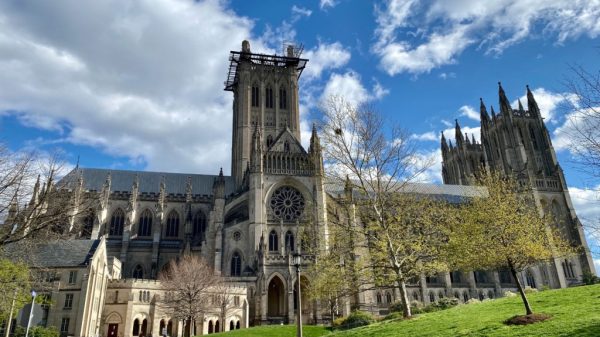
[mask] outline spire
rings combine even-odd
[[[520,113],[524,113],[525,111],[521,102],[520,97],[518,100],[518,110]]]
[[[535,116],[541,119],[541,113],[538,106],[536,101],[529,87],[529,85],[526,85],[527,95],[527,99],[528,109],[529,113],[533,116]]]
[[[312,128],[312,132],[310,140],[309,150],[309,154],[316,151],[320,152],[321,150],[320,143],[320,139],[318,135],[317,130],[316,123],[313,123]]]
[[[461,146],[464,140],[463,135],[461,131],[460,126],[457,119],[455,119],[455,137],[457,144],[457,146]]]
[[[451,140],[447,141],[449,142],[449,147],[451,151],[453,149],[453,145]]]
[[[465,137],[464,136],[466,143],[467,144],[471,144],[467,133],[465,131],[465,135],[464,133]]]
[[[507,115],[509,119],[510,117],[512,120],[512,108],[509,101],[508,100],[502,87],[501,82],[498,82],[499,88],[499,104],[501,113]]]
[[[225,181],[222,169],[221,167],[219,175],[214,179],[213,188],[213,192],[214,198],[219,199],[224,199],[225,197]]]
[[[480,117],[482,122],[487,121],[489,120],[489,116],[487,112],[487,110],[482,98],[480,98]]]
[[[34,186],[34,187],[31,200],[30,201],[30,205],[35,205],[39,202],[38,201],[40,194],[40,175],[38,174],[36,182]]]
[[[253,134],[252,149],[250,161],[250,165],[247,165],[247,169],[250,169],[251,172],[262,172],[263,149],[262,144],[263,144],[262,137],[262,133],[257,123]]]
[[[496,116],[493,106],[490,106],[492,119],[493,120],[495,121],[496,120]]]
[[[474,137],[474,136],[473,132],[471,136],[473,137],[471,137],[472,139],[472,144],[476,144],[476,141]]]
[[[441,146],[442,152],[444,152],[448,150],[448,145],[444,134],[442,130],[441,135]]]
[[[186,202],[190,203],[192,200],[192,185],[191,176],[189,176],[187,177],[186,186]]]
[[[353,185],[349,177],[349,175],[346,175],[344,190],[346,197],[347,201],[352,202],[353,198]]]

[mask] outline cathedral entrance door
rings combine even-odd
[[[108,337],[117,337],[118,335],[118,324],[109,324],[108,327]]]
[[[285,298],[284,285],[279,277],[275,276],[269,284],[268,289],[268,316],[273,317],[281,317],[286,315],[285,310]]]

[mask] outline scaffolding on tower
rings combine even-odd
[[[237,68],[240,62],[249,62],[255,64],[285,68],[294,67],[298,74],[299,79],[309,59],[300,58],[303,49],[302,45],[297,46],[292,44],[288,44],[285,48],[288,55],[287,56],[277,55],[272,55],[239,51],[231,51],[229,58],[230,63],[227,77],[224,83],[224,91],[232,91],[239,78],[237,71]]]

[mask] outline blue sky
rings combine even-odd
[[[206,1],[164,0],[129,2],[109,0],[83,4],[74,0],[57,2],[8,0],[0,2],[0,140],[16,151],[33,148],[44,151],[62,150],[72,166],[79,156],[81,166],[216,174],[221,166],[229,172],[231,119],[231,93],[223,91],[229,50],[239,50],[243,39],[250,40],[253,52],[281,53],[283,41],[293,41],[304,44],[304,57],[311,59],[301,79],[301,104],[303,135],[307,134],[311,121],[318,119],[318,101],[330,94],[341,94],[355,102],[371,104],[414,134],[422,155],[440,161],[438,132],[449,129],[456,117],[465,131],[479,133],[477,112],[480,97],[497,108],[497,82],[501,80],[511,102],[525,95],[525,84],[530,84],[544,113],[579,216],[593,220],[600,216],[596,191],[599,183],[578,171],[569,152],[566,119],[570,112],[560,108],[568,89],[563,85],[572,64],[598,71],[600,36],[600,5],[599,1],[544,0],[430,0],[349,1],[341,0],[301,1]],[[424,180],[440,182],[439,163],[426,173]]]

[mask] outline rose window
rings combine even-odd
[[[271,198],[270,205],[274,215],[277,218],[286,221],[292,221],[297,219],[302,215],[305,204],[304,198],[298,190],[292,187],[286,186],[275,190]]]

